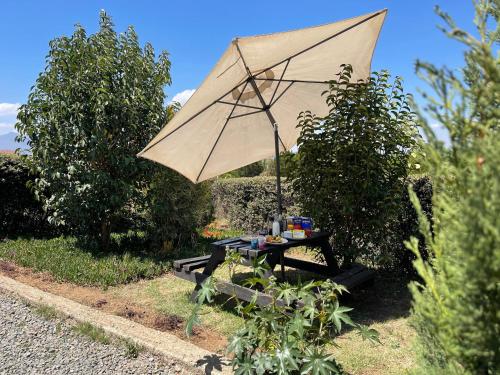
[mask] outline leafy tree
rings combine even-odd
[[[83,27],[77,25],[73,35],[60,37],[51,41],[45,70],[40,74],[29,95],[27,103],[20,108],[17,125],[21,140],[28,138],[31,154],[28,159],[31,169],[40,175],[35,184],[36,194],[43,200],[44,206],[50,213],[50,222],[58,224],[66,224],[78,233],[100,238],[102,247],[107,248],[113,225],[126,209],[136,205],[141,191],[148,182],[147,176],[152,167],[151,162],[136,158],[136,154],[164,125],[167,115],[164,105],[164,85],[170,83],[170,63],[166,51],[156,57],[152,46],[148,42],[142,49],[132,26],[119,35],[114,31],[111,19],[105,12],[101,12],[99,32],[88,36]]]
[[[415,238],[407,245],[416,255],[415,267],[422,279],[422,283],[412,283],[411,288],[414,299],[413,308],[413,322],[418,334],[419,362],[418,374],[500,374],[500,152],[500,60],[497,49],[500,33],[498,25],[499,3],[483,0],[477,2],[475,19],[479,40],[459,28],[445,12],[437,10],[448,26],[444,31],[452,38],[466,44],[465,65],[460,74],[447,68],[438,68],[431,64],[418,62],[417,66],[420,73],[434,90],[435,96],[426,95],[428,101],[427,111],[450,133],[450,147],[446,148],[422,117],[423,127],[429,140],[426,150],[429,170],[434,182],[433,219],[432,225],[422,213],[419,203],[412,191],[413,200],[420,215],[420,226],[431,259],[427,263],[418,250],[418,242]]]
[[[228,351],[233,357],[232,364],[236,375],[262,375],[269,374],[292,375],[307,374],[316,375],[345,374],[341,366],[327,349],[327,345],[335,345],[335,337],[339,335],[343,327],[348,326],[357,331],[363,338],[375,343],[379,342],[377,331],[352,321],[348,313],[353,309],[340,305],[339,297],[347,289],[330,281],[312,281],[302,284],[277,283],[275,278],[264,278],[265,268],[265,255],[253,261],[253,276],[244,282],[246,286],[258,288],[271,295],[272,299],[267,306],[260,306],[256,304],[257,293],[249,304],[237,300],[236,310],[245,320],[245,325],[229,339]],[[202,283],[197,295],[196,304],[186,327],[187,335],[191,334],[193,326],[199,322],[200,309],[203,304],[212,302],[217,292],[217,280],[212,275]],[[229,267],[231,280],[238,266],[244,264],[242,256],[236,252],[227,254],[223,266]]]
[[[334,248],[345,265],[351,264],[359,255],[375,260],[393,247],[391,226],[396,217],[404,190],[410,162],[418,139],[414,115],[409,107],[409,96],[403,92],[402,81],[398,76],[391,84],[389,73],[385,71],[375,73],[365,81],[350,83],[352,67],[344,64],[336,80],[331,81],[329,91],[325,92],[326,100],[330,110],[326,117],[319,117],[308,111],[300,114],[298,127],[301,131],[298,141],[298,149],[294,167],[289,170],[295,193],[306,214],[312,216],[322,229],[333,233]]]

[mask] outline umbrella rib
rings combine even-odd
[[[271,105],[276,94],[283,79],[285,73],[287,69],[290,62],[290,59],[288,59],[284,69],[281,75],[275,90],[270,100],[269,101],[269,105]]]
[[[159,143],[178,130],[183,127],[187,124],[192,120],[201,114],[215,104],[218,103],[219,100],[223,98],[237,88],[244,84],[245,84],[245,88],[248,83],[247,79],[234,87],[221,96],[216,100],[199,111],[189,118],[176,128],[174,130],[162,137],[158,140],[148,146],[138,154],[139,156],[146,152],[150,149],[155,146]],[[232,104],[234,103],[229,103]]]
[[[225,104],[230,105],[234,105],[247,108],[254,109],[262,110],[265,108],[253,106],[238,103],[234,103],[218,100],[217,103]]]
[[[255,79],[255,80],[262,81],[278,81],[285,82],[302,83],[321,84],[327,84],[330,82],[328,81],[322,81],[306,80],[302,80],[284,79],[280,80],[276,79],[256,78]]]
[[[274,128],[275,124],[277,124],[275,119],[270,110],[270,106],[266,104],[258,87],[256,84],[255,79],[250,70],[242,53],[238,43],[238,37],[234,41],[235,44],[244,66],[247,72],[248,79],[262,106],[270,122],[270,124],[274,132]],[[279,134],[278,133],[278,138],[284,150],[288,150],[287,149]]]
[[[385,8],[384,10],[377,12],[354,24],[314,44],[302,50],[283,60],[267,68],[262,70],[259,74],[266,71],[271,69],[281,64],[287,60],[290,60],[316,47],[342,34],[378,16],[383,13],[388,12]]]
[[[237,115],[229,117],[229,119],[233,119],[246,116],[259,113],[264,112],[264,109],[261,109],[259,110],[247,113]]]
[[[196,179],[197,183],[210,158],[221,137],[221,136],[227,125],[231,117],[234,112],[239,101],[248,84],[248,79],[239,95],[237,100],[234,104],[232,109],[223,126],[213,146],[198,175]]]
[[[283,92],[274,100],[275,101],[269,104],[270,107],[274,105],[286,92],[294,83],[295,82],[291,82],[283,91]]]

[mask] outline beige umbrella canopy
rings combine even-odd
[[[351,64],[353,68],[353,81],[369,77],[373,52],[386,14],[386,9],[377,12],[329,24],[292,31],[234,39],[211,72],[185,105],[146,147],[140,152],[139,156],[161,163],[177,171],[196,183],[266,158],[276,156],[278,170],[279,166],[279,151],[288,150],[296,143],[299,131],[296,127],[297,115],[305,109],[320,115],[327,115],[328,108],[319,95],[328,88],[328,81],[334,78],[341,64]],[[278,171],[278,196],[280,200],[279,170]],[[277,210],[281,212],[280,201]],[[279,123],[279,135],[276,127]]]

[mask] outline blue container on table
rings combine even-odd
[[[256,237],[252,237],[251,240],[251,248],[254,249],[258,249],[258,238]]]
[[[308,217],[301,217],[301,223],[302,229],[307,230],[307,229],[312,230],[312,219]]]

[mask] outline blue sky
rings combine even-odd
[[[414,75],[414,63],[417,58],[452,67],[462,66],[463,52],[461,45],[446,38],[436,27],[440,20],[433,11],[434,5],[438,4],[455,18],[458,24],[469,30],[473,28],[472,21],[473,9],[471,0],[366,0],[250,1],[150,1],[102,1],[97,0],[75,1],[41,1],[3,0],[1,5],[0,26],[0,44],[2,51],[0,58],[0,135],[13,130],[17,103],[25,102],[31,87],[44,67],[49,41],[58,36],[71,34],[76,23],[80,23],[91,33],[97,29],[99,9],[105,9],[112,17],[118,31],[124,31],[128,25],[134,25],[142,43],[148,41],[152,43],[156,51],[165,50],[171,54],[173,84],[165,89],[169,99],[180,93],[184,96],[199,85],[233,37],[296,29],[335,21],[385,8],[390,9],[375,52],[372,70],[387,68],[393,73],[404,77],[406,90],[413,93],[424,84]]]

